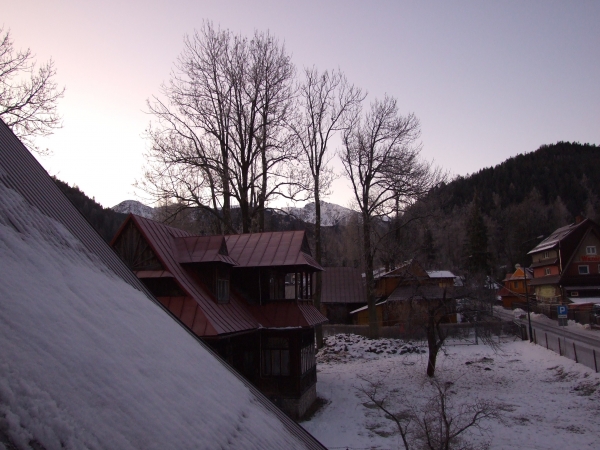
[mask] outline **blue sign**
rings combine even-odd
[[[568,315],[568,309],[567,305],[559,305],[558,307],[557,305],[558,318],[561,319],[567,319]]]

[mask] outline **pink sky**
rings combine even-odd
[[[421,121],[423,154],[454,174],[464,175],[501,162],[507,158],[561,140],[600,144],[600,2],[524,2],[308,1],[112,1],[96,2],[23,0],[18,2],[2,0],[2,25],[10,29],[17,48],[31,48],[40,62],[52,57],[58,70],[57,81],[68,89],[60,107],[65,126],[53,136],[39,141],[39,145],[53,150],[53,155],[40,160],[50,173],[75,185],[107,207],[136,196],[131,183],[142,176],[143,156],[147,144],[142,135],[151,118],[145,112],[145,99],[159,92],[183,46],[183,37],[207,19],[235,32],[250,35],[254,29],[269,30],[284,42],[298,68],[315,64],[320,70],[340,67],[351,81],[369,92],[369,99],[388,93],[398,98],[401,113],[414,112]],[[329,201],[345,205],[351,195],[347,181],[340,179]]]

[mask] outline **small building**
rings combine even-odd
[[[329,323],[334,324],[346,324],[351,323],[351,317],[350,312],[367,304],[365,281],[359,269],[348,267],[326,267],[322,273],[321,308],[321,312],[329,319]]]
[[[591,220],[578,217],[575,223],[559,228],[529,252],[532,257],[533,280],[529,283],[535,290],[535,297],[539,305],[573,304],[586,305],[600,303],[600,226]]]
[[[135,215],[130,215],[110,243],[123,260],[172,315],[217,352],[227,362],[294,418],[301,417],[316,398],[316,370],[314,326],[328,321],[313,305],[313,291],[312,274],[323,269],[312,257],[304,231],[271,232],[224,236],[195,236],[176,228]]]
[[[398,268],[381,275],[376,279],[376,292],[380,297],[376,304],[377,319],[380,326],[392,326],[399,325],[404,327],[409,318],[412,308],[420,303],[424,305],[428,302],[443,304],[443,308],[444,322],[453,323],[457,322],[456,311],[456,303],[453,296],[456,277],[451,271],[427,271],[415,260],[411,260],[404,263]],[[368,307],[364,306],[351,312],[353,323],[366,326],[369,322]]]
[[[500,289],[497,295],[501,297],[502,305],[505,308],[511,309],[513,307],[513,303],[522,303],[526,302],[525,290],[527,287],[527,294],[533,298],[534,292],[534,288],[531,284],[531,280],[533,279],[533,269],[527,268],[523,269],[518,263],[515,267],[515,272],[506,276],[503,281],[504,285]]]

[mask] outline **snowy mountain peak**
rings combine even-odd
[[[150,219],[153,219],[155,215],[155,211],[152,207],[145,205],[138,201],[134,200],[126,200],[111,208],[115,212],[127,214],[132,213],[139,216]]]
[[[339,224],[346,224],[355,212],[348,208],[346,208],[336,204],[321,201],[321,226],[333,226]],[[301,208],[297,207],[289,207],[284,209],[287,213],[307,223],[316,223],[316,206],[314,201]]]

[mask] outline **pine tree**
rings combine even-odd
[[[470,274],[489,274],[490,266],[489,262],[488,241],[488,233],[481,210],[478,196],[476,192],[466,226],[466,239],[464,245],[464,250],[463,254],[466,261],[466,268]]]

